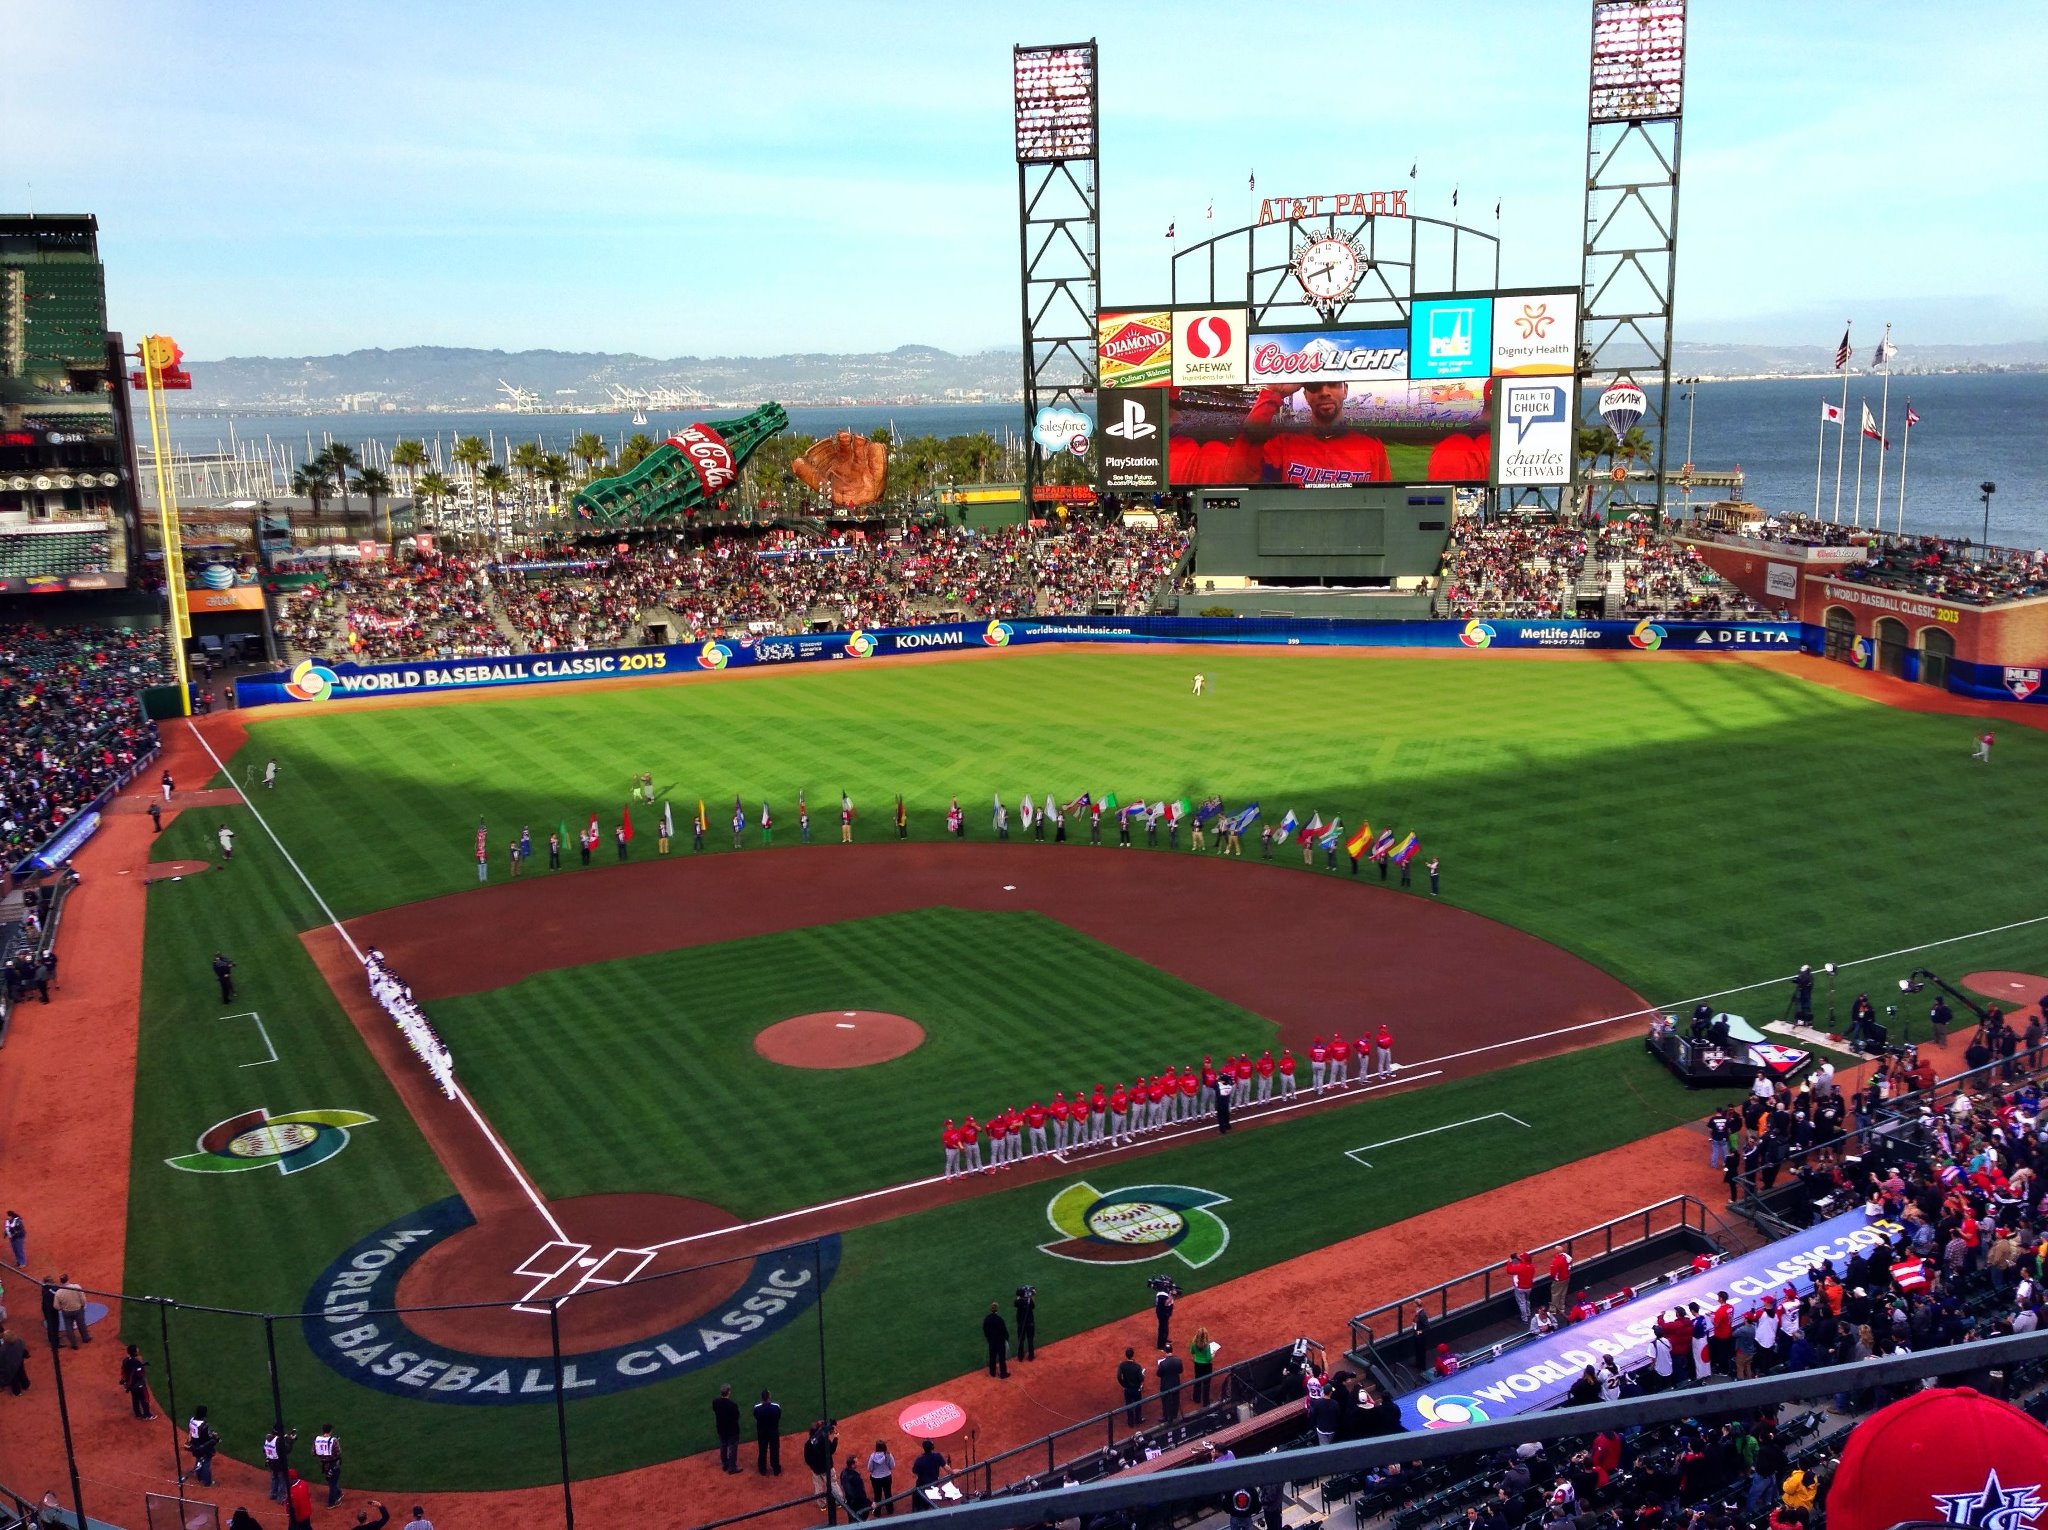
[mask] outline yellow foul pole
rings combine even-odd
[[[182,541],[169,458],[168,422],[163,383],[164,369],[175,366],[181,355],[172,340],[167,336],[145,336],[139,350],[152,445],[159,512],[159,527],[171,627],[174,670],[179,693],[181,715],[191,715],[189,674],[185,650],[192,633],[182,554]]]

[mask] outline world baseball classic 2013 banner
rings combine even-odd
[[[598,679],[645,677],[819,661],[865,662],[909,655],[1067,642],[1150,644],[1186,643],[1487,650],[1557,649],[1687,652],[1757,649],[1791,652],[1817,643],[1797,623],[1649,621],[1368,621],[1330,618],[1076,617],[1052,619],[1027,618],[791,636],[721,638],[700,643],[638,648],[373,664],[304,659],[290,671],[248,676],[235,683],[237,703],[242,707]]]
[[[1826,1259],[1840,1272],[1848,1256],[1890,1240],[1899,1224],[1867,1217],[1860,1209],[1819,1223],[1807,1230],[1658,1289],[1650,1295],[1515,1347],[1502,1355],[1437,1380],[1398,1399],[1404,1427],[1438,1429],[1505,1418],[1548,1408],[1561,1402],[1584,1368],[1611,1354],[1624,1372],[1647,1360],[1659,1315],[1696,1301],[1705,1312],[1717,1304],[1717,1292],[1727,1291],[1740,1312],[1791,1284],[1798,1286]]]

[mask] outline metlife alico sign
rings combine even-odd
[[[1108,388],[1100,392],[1098,449],[1101,466],[1101,490],[1105,493],[1154,493],[1166,486],[1166,391],[1155,388]]]
[[[1250,338],[1249,381],[1255,385],[1326,382],[1378,382],[1407,380],[1409,331],[1403,326],[1259,333]]]

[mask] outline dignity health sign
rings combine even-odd
[[[1824,1261],[1832,1261],[1839,1272],[1848,1256],[1889,1241],[1901,1228],[1895,1222],[1868,1219],[1860,1209],[1815,1225],[1802,1233],[1658,1289],[1650,1295],[1515,1348],[1499,1358],[1467,1368],[1398,1399],[1404,1429],[1438,1429],[1505,1418],[1549,1408],[1561,1402],[1584,1368],[1611,1354],[1624,1372],[1649,1357],[1656,1320],[1673,1307],[1698,1302],[1706,1312],[1724,1289],[1739,1308],[1801,1282]]]

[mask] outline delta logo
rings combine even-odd
[[[981,639],[984,645],[992,647],[1005,647],[1011,643],[1014,633],[1010,625],[999,620],[991,620],[984,629]]]
[[[1490,624],[1476,619],[1467,622],[1459,634],[1459,642],[1465,647],[1472,649],[1487,649],[1492,643],[1496,635],[1495,628]]]
[[[1635,648],[1646,651],[1656,651],[1661,647],[1667,636],[1666,629],[1646,618],[1637,623],[1628,635],[1628,641]]]
[[[1437,1396],[1422,1394],[1416,1400],[1416,1407],[1424,1422],[1425,1427],[1431,1429],[1453,1428],[1488,1421],[1489,1416],[1480,1400],[1468,1395],[1452,1394]]]
[[[700,648],[697,659],[701,668],[716,671],[725,669],[731,661],[731,650],[724,644],[715,640],[705,642]]]
[[[864,659],[872,656],[876,650],[876,644],[874,638],[863,630],[856,629],[847,636],[845,651],[849,657]]]
[[[337,677],[331,669],[309,658],[301,661],[293,668],[284,687],[287,697],[297,701],[323,701],[329,698]]]
[[[214,1124],[198,1137],[194,1153],[166,1158],[168,1166],[193,1173],[231,1173],[272,1168],[284,1176],[304,1171],[342,1152],[349,1140],[350,1129],[374,1123],[375,1117],[358,1111],[339,1109],[310,1109],[272,1116],[261,1106]]]
[[[1115,1264],[1150,1261],[1170,1254],[1195,1269],[1206,1265],[1220,1256],[1230,1242],[1227,1225],[1208,1208],[1227,1203],[1228,1198],[1206,1189],[1176,1185],[1143,1185],[1100,1192],[1086,1182],[1077,1182],[1058,1193],[1047,1205],[1048,1220],[1061,1239],[1040,1246],[1040,1250],[1056,1258],[1091,1264]]]

